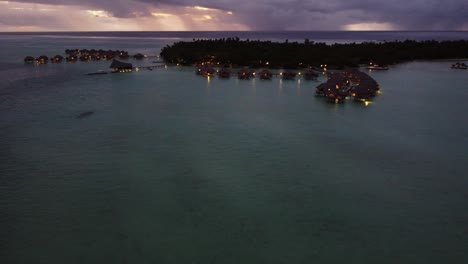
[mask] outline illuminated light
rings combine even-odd
[[[168,17],[172,16],[172,14],[166,13],[152,12],[151,15],[155,17]]]
[[[280,76],[284,74],[282,73],[281,71]]]
[[[365,106],[367,106],[372,102],[368,101],[366,101],[364,102]]]
[[[351,24],[345,25],[342,29],[346,30],[350,30],[365,31],[369,30],[373,31],[373,30],[377,31],[382,30],[395,30],[395,26],[393,24],[389,23],[359,23],[355,24]]]
[[[9,4],[9,1],[0,1],[0,4]]]
[[[86,10],[87,13],[92,15],[96,17],[110,17],[108,13],[106,11],[102,10]]]
[[[267,65],[269,65],[269,62],[264,63]]]
[[[233,12],[231,11],[225,12],[229,15],[233,15]]]

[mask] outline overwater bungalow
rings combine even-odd
[[[133,56],[135,58],[133,59],[137,59],[140,60],[145,58],[145,55],[141,54],[142,53],[138,53]]]
[[[112,67],[112,71],[113,73],[122,72],[128,72],[132,71],[133,67],[131,63],[127,63],[119,61],[114,59],[110,66],[111,69]]]
[[[197,67],[196,74],[198,75],[202,75],[206,77],[208,77],[214,75],[216,73],[215,69],[209,66],[203,65],[199,65],[201,66]]]
[[[457,62],[450,67],[453,69],[468,69],[468,66],[464,63]]]
[[[76,62],[78,58],[76,55],[70,55],[66,57],[66,60],[69,62]]]
[[[52,63],[58,63],[62,62],[63,58],[64,60],[63,56],[59,55],[54,56],[51,60]]]
[[[221,68],[218,72],[219,79],[220,78],[230,78],[231,76],[231,70],[229,69],[230,68],[225,67]]]
[[[304,75],[304,79],[307,80],[316,80],[318,77],[320,75],[311,69],[310,69],[306,71]]]
[[[269,71],[265,69],[266,70],[262,70],[259,74],[260,79],[265,80],[271,80],[272,78],[272,73]]]
[[[31,56],[27,56],[24,58],[24,62],[29,63],[33,63],[35,60],[35,58]]]
[[[102,56],[104,58],[102,59],[110,60],[114,58],[114,52],[111,50],[107,50],[109,51],[105,51]]]
[[[90,56],[86,55],[81,55],[79,58],[80,61],[89,61],[90,60]]]
[[[49,60],[47,56],[43,55],[37,58],[36,59],[36,63],[41,64],[46,64],[48,61]]]
[[[384,65],[380,65],[372,62],[368,64],[370,65],[366,67],[367,69],[372,70],[387,70],[389,69],[388,66]]]
[[[327,82],[321,84],[316,87],[316,96],[325,96],[328,102],[333,103],[343,103],[346,98],[349,94],[351,89],[351,86],[349,81],[343,73],[333,73],[328,76]]]
[[[255,73],[255,71],[253,70],[251,70],[247,68],[244,68],[240,70],[237,74],[239,79],[243,79],[247,80],[251,78],[252,77],[254,77]]]
[[[281,73],[281,76],[283,80],[293,80],[296,76],[296,72],[290,71],[285,71]]]
[[[129,56],[128,52],[122,51],[119,53],[119,58],[122,59],[128,59],[129,57]]]

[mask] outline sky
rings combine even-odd
[[[312,0],[165,0],[24,0],[6,1],[0,0],[0,32],[11,31],[205,31],[228,30],[240,31],[247,30],[411,30],[468,30],[468,0],[324,0],[320,1]]]

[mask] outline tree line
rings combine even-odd
[[[207,64],[278,68],[303,68],[313,66],[318,67],[324,64],[337,67],[354,66],[371,62],[381,65],[385,65],[414,60],[424,60],[447,59],[468,58],[468,40],[444,41],[429,40],[425,41],[415,41],[411,40],[382,42],[371,42],[338,44],[329,44],[311,41],[307,39],[303,42],[276,42],[260,40],[241,40],[237,37],[232,38],[206,39],[194,39],[190,41],[183,41],[168,45],[162,49],[160,55],[166,62],[187,65],[206,63]]]

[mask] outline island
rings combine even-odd
[[[411,40],[401,41],[370,42],[337,44],[329,44],[311,41],[307,39],[302,42],[275,42],[264,40],[242,40],[237,37],[231,38],[207,39],[194,39],[190,41],[181,41],[164,47],[159,55],[168,63],[183,65],[194,65],[198,64],[213,65],[247,66],[254,68],[284,68],[293,69],[313,67],[318,67],[325,64],[335,68],[353,67],[364,64],[378,65],[382,66],[415,60],[432,60],[468,58],[468,40],[444,41],[415,41]]]

